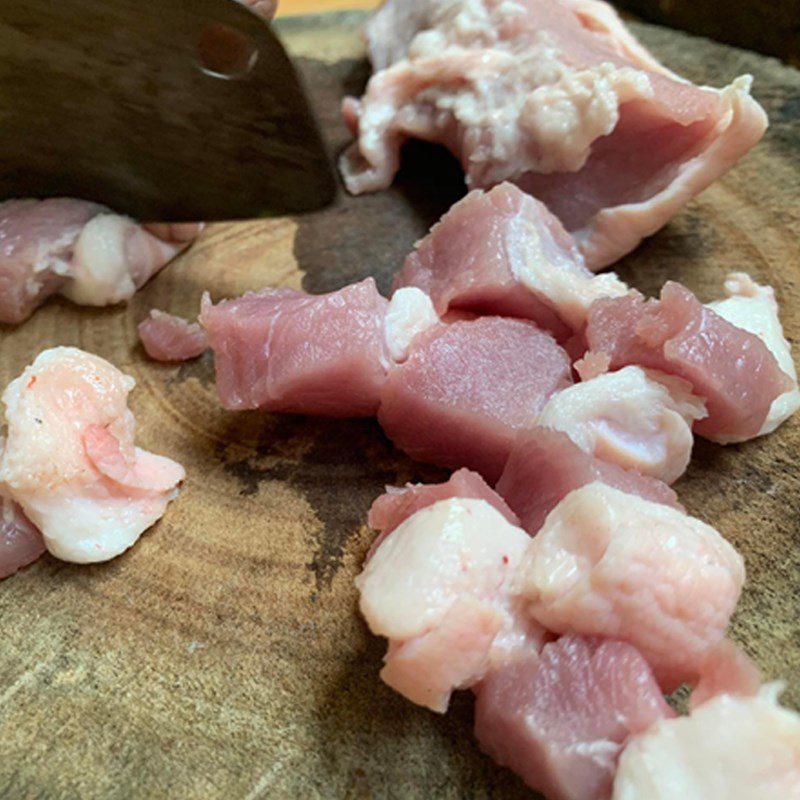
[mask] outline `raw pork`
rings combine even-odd
[[[746,698],[722,695],[693,710],[690,716],[660,721],[646,732],[632,739],[622,754],[614,784],[613,800],[798,800],[800,796],[800,715],[780,707],[777,702],[780,685],[772,684],[764,687],[756,697]]]
[[[561,391],[550,399],[538,419],[539,425],[565,432],[585,452],[629,470],[633,469],[646,475],[672,484],[682,475],[689,463],[693,444],[692,423],[706,415],[704,402],[691,394],[691,386],[683,380],[630,365],[616,372],[604,374]]]
[[[214,305],[204,296],[200,320],[214,352],[218,392],[223,407],[234,410],[253,409],[343,417],[371,416],[377,411],[390,360],[385,333],[385,320],[389,302],[379,294],[372,277],[327,295],[314,296],[289,289],[266,289]]]
[[[531,541],[515,579],[515,591],[527,600],[529,612],[541,624],[554,632],[604,636],[629,642],[646,658],[663,689],[670,692],[684,682],[697,680],[707,654],[722,641],[744,583],[744,560],[716,530],[683,512],[595,482],[569,493],[548,516],[539,532]]]
[[[547,516],[569,492],[593,482],[599,481],[625,492],[681,509],[675,491],[661,481],[646,477],[632,470],[625,470],[612,463],[603,461],[584,452],[563,432],[541,427],[535,427],[518,436],[498,483],[496,489],[520,519],[523,528],[534,536],[544,523]]]
[[[45,551],[45,546],[40,532],[25,515],[20,506],[3,493],[0,486],[0,580],[8,577],[37,560]]]
[[[746,273],[732,273],[726,277],[724,285],[726,299],[706,304],[720,316],[732,324],[761,338],[772,353],[781,369],[790,379],[792,387],[775,399],[760,430],[759,435],[771,433],[800,407],[800,394],[798,390],[796,369],[789,344],[785,337],[778,314],[778,307],[772,287],[758,285]],[[736,441],[735,437],[725,441]]]
[[[468,687],[480,679],[491,664],[491,649],[496,636],[512,631],[516,623],[509,605],[508,584],[528,542],[528,536],[485,500],[449,498],[417,511],[398,526],[390,536],[384,540],[355,582],[360,592],[360,608],[372,632],[390,639],[381,678],[415,703],[442,712],[446,710],[452,690]]]
[[[138,325],[138,333],[143,346],[149,357],[157,361],[172,362],[188,360],[200,356],[208,347],[207,335],[197,323],[190,323],[184,319],[153,308],[147,318]]]
[[[622,642],[570,636],[544,646],[540,658],[534,654],[507,664],[492,672],[476,687],[475,732],[481,746],[495,761],[514,770],[534,789],[540,791],[550,800],[606,800],[610,793],[618,756],[630,734],[642,733],[659,720],[675,716],[665,702],[646,662],[632,646]]]
[[[135,421],[127,406],[127,397],[135,381],[99,357],[74,348],[59,347],[42,352],[20,377],[10,383],[1,397],[6,406],[7,438],[0,465],[0,484],[43,534],[47,550],[61,559],[83,563],[108,560],[123,552],[163,515],[185,475],[183,468],[171,460],[133,447]]]
[[[385,328],[387,347],[392,359],[398,363],[404,361],[410,353],[413,340],[420,334],[440,323],[440,319],[433,306],[431,299],[426,293],[415,287],[400,288],[393,293],[385,318]]]
[[[706,400],[708,416],[695,423],[694,430],[707,438],[722,442],[751,438],[761,432],[775,399],[794,388],[792,380],[781,368],[774,355],[758,336],[732,324],[710,308],[704,307],[688,289],[677,283],[669,282],[662,289],[660,299],[647,300],[635,290],[625,297],[597,300],[590,310],[585,335],[590,351],[608,356],[612,370],[631,363],[658,370],[684,379],[692,385],[694,393]]]
[[[127,299],[186,246],[189,227],[197,234],[197,226],[179,226],[184,239],[180,241],[160,238],[128,218],[111,213],[103,207],[84,201],[58,198],[45,200],[11,200],[0,203],[0,323],[19,323],[29,317],[37,307],[49,297],[59,293],[79,304],[97,306],[114,304]],[[172,226],[155,226],[166,238],[173,233]]]
[[[370,549],[369,558],[385,538],[406,519],[418,511],[441,500],[452,498],[471,498],[484,500],[494,507],[513,525],[519,526],[519,520],[499,495],[489,487],[480,475],[467,469],[460,469],[452,474],[446,482],[439,484],[408,484],[402,488],[388,486],[385,493],[376,499],[371,506],[368,517],[368,524],[379,532]]]
[[[628,287],[613,274],[594,276],[584,265],[584,261],[572,238],[544,205],[511,184],[505,183],[487,192],[475,190],[451,208],[407,258],[395,281],[395,287],[416,286],[429,294],[439,315],[455,309],[528,318],[562,340],[583,327],[589,307],[596,298],[625,295]]]
[[[483,317],[436,328],[419,337],[408,360],[391,371],[383,389],[378,419],[390,439],[413,458],[452,468],[467,467],[481,473],[490,483],[497,480],[509,455],[516,433],[533,424],[549,397],[572,383],[568,356],[553,338],[528,321],[499,317]]]
[[[766,114],[749,95],[750,77],[744,76],[722,91],[694,86],[665,69],[628,33],[611,8],[600,3],[555,0],[386,0],[366,29],[375,70],[361,101],[346,97],[342,115],[357,140],[342,158],[341,167],[349,191],[356,193],[387,188],[399,166],[401,144],[410,137],[444,144],[460,159],[469,188],[487,188],[508,179],[543,201],[575,236],[592,269],[611,264],[664,224],[692,197],[733,166],[762,137],[767,125]]]

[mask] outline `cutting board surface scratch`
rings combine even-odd
[[[373,274],[384,291],[414,241],[464,192],[458,169],[440,150],[409,146],[403,172],[392,190],[363,198],[340,196],[334,207],[305,217],[212,225],[195,246],[154,280],[126,307],[92,311],[56,300],[21,327],[0,329],[0,384],[5,385],[46,346],[74,344],[109,359],[138,380],[132,399],[141,445],[176,458],[188,468],[185,488],[164,519],[129,552],[111,563],[89,567],[67,565],[48,557],[0,586],[0,797],[7,798],[314,798],[530,798],[520,781],[482,757],[471,737],[471,701],[460,695],[444,718],[416,708],[382,685],[377,676],[384,644],[369,635],[357,614],[353,580],[371,539],[365,512],[386,483],[439,479],[440,470],[413,464],[392,448],[373,421],[336,421],[222,411],[216,403],[210,357],[176,367],[148,363],[136,339],[136,324],[154,307],[193,317],[205,288],[217,299],[272,284],[323,292]],[[776,287],[788,338],[798,343],[800,329],[800,73],[777,62],[670,31],[636,25],[637,32],[668,65],[698,82],[720,85],[743,71],[755,75],[755,94],[771,114],[772,128],[758,149],[618,267],[622,277],[649,294],[671,277],[683,281],[705,300],[714,298],[727,271],[744,270]],[[787,678],[786,703],[800,708],[800,422],[792,421],[767,439],[725,449],[700,442],[690,471],[677,487],[688,509],[719,528],[746,557],[748,580],[732,632],[771,678]],[[281,20],[279,27],[300,68],[334,154],[349,140],[337,110],[343,93],[359,93],[368,74],[356,13]]]

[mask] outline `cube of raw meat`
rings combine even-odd
[[[499,317],[482,317],[435,328],[419,337],[408,360],[392,370],[383,388],[378,419],[389,438],[412,458],[451,468],[465,467],[477,471],[491,483],[497,480],[508,457],[517,432],[533,424],[545,403],[552,395],[572,383],[569,357],[552,337],[528,321]]]
[[[45,546],[40,532],[25,515],[20,506],[8,497],[0,486],[0,580],[8,577],[37,560],[45,551]],[[3,445],[0,441],[0,452]]]
[[[449,210],[407,258],[394,283],[395,288],[411,286],[419,287],[430,296],[438,313],[443,316],[450,308],[488,314],[514,316],[530,319],[561,341],[582,328],[589,307],[596,298],[625,295],[628,287],[613,274],[594,276],[584,265],[584,260],[572,238],[544,205],[511,184],[505,183],[487,192],[474,190]]]
[[[518,435],[495,489],[520,519],[522,527],[531,535],[537,534],[549,513],[572,491],[592,482],[599,481],[626,492],[681,509],[676,493],[662,481],[644,476],[633,470],[625,470],[615,464],[602,460],[583,451],[563,432],[537,426]]]
[[[623,642],[571,636],[566,636],[544,646],[540,656],[534,653],[525,658],[510,662],[493,671],[476,687],[475,732],[482,749],[500,764],[511,768],[530,786],[551,800],[608,800],[618,757],[630,735],[646,731],[657,721],[674,716],[662,695],[644,658],[630,645]]]
[[[630,642],[646,659],[666,692],[698,679],[708,653],[722,641],[744,583],[744,563],[737,551],[712,527],[680,511],[596,482],[571,492],[556,506],[531,542],[515,579],[515,591],[528,601],[528,612],[541,624],[553,632],[603,636]]]
[[[157,361],[170,362],[185,361],[202,355],[208,347],[208,341],[204,330],[196,323],[190,323],[184,319],[153,308],[148,317],[138,325],[138,334],[143,346],[149,357]]]

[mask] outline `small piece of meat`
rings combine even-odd
[[[40,532],[25,515],[20,506],[4,494],[0,487],[0,580],[11,576],[21,569],[36,561],[45,551],[44,541]]]
[[[552,337],[527,321],[498,317],[483,317],[438,327],[419,337],[408,360],[391,371],[383,389],[378,419],[388,437],[414,459],[452,468],[466,467],[478,472],[491,483],[497,480],[507,459],[517,432],[532,425],[549,397],[572,383],[569,359]]]
[[[513,525],[519,526],[519,519],[508,507],[504,500],[489,486],[479,474],[467,469],[460,469],[452,474],[446,482],[439,484],[408,484],[401,488],[388,486],[385,493],[376,499],[371,506],[368,517],[368,525],[379,532],[370,549],[367,558],[371,556],[386,537],[406,519],[418,511],[441,500],[452,498],[471,498],[484,500],[494,507]]]
[[[584,451],[627,470],[635,470],[642,474],[671,484],[684,473],[689,463],[693,444],[692,424],[706,415],[704,402],[691,394],[691,385],[677,378],[631,365],[616,372],[607,373],[567,388],[550,398],[537,421],[541,426],[563,431]]]
[[[757,336],[729,322],[713,310],[703,306],[689,290],[678,283],[669,282],[663,287],[659,300],[647,300],[635,290],[625,297],[599,300],[590,309],[585,335],[589,351],[608,355],[612,370],[632,363],[682,378],[692,385],[694,394],[706,400],[708,416],[694,424],[695,432],[713,440],[723,442],[748,438],[758,435],[776,398],[793,389],[791,379],[781,368],[765,343]]]
[[[10,383],[1,397],[6,406],[7,439],[0,463],[0,484],[42,533],[47,550],[62,560],[84,563],[109,560],[127,549],[162,516],[186,474],[178,463],[133,446],[135,422],[126,402],[135,382],[106,361],[76,348],[59,347],[42,352],[20,377]]]
[[[566,636],[544,646],[540,656],[533,655],[509,663],[490,673],[475,689],[475,733],[482,749],[501,765],[510,767],[533,789],[541,792],[550,800],[606,800],[610,793],[618,757],[629,737],[647,730],[657,721],[673,717],[674,713],[665,702],[646,662],[632,646],[623,642],[571,636]]]
[[[203,354],[208,348],[208,340],[204,330],[196,323],[190,323],[182,318],[153,308],[147,318],[138,325],[138,333],[143,346],[149,357],[157,361],[176,362],[193,359]]]
[[[188,244],[189,238],[179,241],[163,240],[128,218],[111,213],[102,206],[79,200],[58,198],[43,200],[12,200],[0,203],[0,323],[19,323],[28,318],[48,297],[59,293],[79,304],[97,306],[114,304],[129,298]]]
[[[752,697],[758,693],[762,684],[762,678],[760,670],[741,648],[728,639],[724,639],[707,653],[699,669],[699,675],[689,699],[689,708],[694,709],[718,695],[725,694]]]
[[[547,516],[569,492],[593,482],[599,481],[625,492],[683,510],[674,491],[661,481],[644,476],[634,470],[626,470],[585,453],[563,432],[541,427],[535,427],[519,435],[495,489],[520,519],[523,528],[533,536],[540,530]]]
[[[575,237],[592,270],[613,263],[662,226],[694,196],[728,170],[761,139],[768,123],[763,109],[750,96],[750,76],[743,76],[722,90],[694,86],[663,67],[629,33],[610,6],[591,0],[386,0],[367,25],[368,48],[376,70],[361,100],[345,98],[342,115],[356,140],[339,162],[347,187],[353,194],[387,188],[398,169],[403,141],[414,138],[443,144],[460,160],[468,188],[488,188],[510,180],[545,203]]]
[[[792,387],[774,400],[758,434],[763,435],[773,431],[800,408],[800,391],[798,387],[797,374],[789,343],[785,337],[778,313],[778,307],[772,287],[758,285],[746,273],[730,273],[724,283],[726,298],[706,305],[733,325],[759,337],[774,356],[781,370],[789,377]],[[734,438],[725,438],[725,442],[738,441]]]
[[[672,691],[684,682],[697,679],[708,653],[722,641],[741,592],[745,574],[742,557],[714,528],[680,511],[596,482],[571,492],[556,506],[531,542],[515,577],[515,592],[527,601],[528,612],[542,625],[553,632],[603,636],[630,642],[647,660],[664,691]]]
[[[528,536],[485,500],[449,498],[425,507],[406,519],[385,539],[355,581],[360,593],[360,608],[372,632],[390,639],[381,678],[414,702],[440,712],[446,710],[452,690],[467,687],[481,679],[491,663],[493,641],[502,634],[512,635],[516,624],[509,600],[509,582],[528,542]]]
[[[374,279],[368,279],[325,295],[312,295],[289,289],[265,289],[214,305],[204,296],[200,319],[214,353],[218,393],[223,406],[230,410],[260,409],[266,411],[345,417],[371,416],[377,411],[390,360],[385,337],[385,321],[389,302],[378,293]]]
[[[590,304],[599,297],[625,295],[628,287],[613,274],[594,276],[584,265],[583,258],[570,235],[544,205],[511,184],[504,183],[487,192],[475,190],[452,207],[406,259],[394,283],[395,289],[414,285],[429,294],[438,313],[443,316],[451,308],[479,313],[529,318],[561,341],[583,327]]]
[[[613,800],[796,800],[800,797],[800,715],[777,704],[781,684],[768,684],[755,697],[719,696],[692,711],[689,716],[660,721],[647,731],[631,739],[621,756],[614,784]]]

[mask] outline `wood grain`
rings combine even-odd
[[[341,194],[331,209],[301,218],[212,225],[196,245],[123,308],[92,311],[53,301],[22,327],[0,331],[0,383],[13,378],[43,347],[71,343],[107,357],[138,380],[132,401],[142,445],[181,460],[189,470],[185,488],[164,519],[129,552],[111,563],[89,567],[69,566],[48,557],[0,586],[0,798],[433,798],[529,798],[520,782],[482,757],[471,739],[471,706],[465,694],[444,718],[413,707],[382,685],[377,677],[384,644],[369,635],[357,615],[353,580],[372,536],[365,526],[366,509],[385,483],[434,479],[442,473],[410,462],[390,446],[373,421],[336,422],[298,417],[225,413],[216,404],[210,358],[175,367],[150,364],[137,343],[135,325],[152,306],[191,316],[205,287],[217,298],[265,285],[287,285],[320,292],[373,273],[384,289],[414,240],[464,189],[453,161],[433,148],[411,147],[400,179],[390,191],[356,200]],[[756,93],[772,115],[772,129],[759,149],[621,265],[622,276],[649,293],[669,278],[678,278],[710,300],[727,270],[744,269],[777,287],[789,338],[800,337],[800,171],[800,74],[771,60],[661,29],[635,28],[665,61],[694,80],[718,84],[744,70],[754,73]],[[800,426],[795,419],[767,439],[725,449],[700,442],[690,471],[677,487],[689,510],[717,526],[744,554],[750,576],[732,632],[771,677],[788,679],[787,702],[800,708]],[[366,77],[358,29],[362,15],[345,14],[283,21],[280,27],[298,60],[333,152],[348,141],[337,114],[341,94],[358,90]]]

